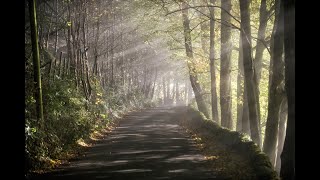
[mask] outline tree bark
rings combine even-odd
[[[68,67],[69,65],[69,74],[74,75],[75,67],[74,59],[73,58],[73,54],[71,46],[71,29],[72,23],[71,18],[70,1],[67,2],[68,16],[68,23],[69,23],[71,24],[68,24],[67,33],[67,54],[69,63]]]
[[[221,118],[221,125],[224,127],[231,129],[233,128],[232,117],[231,107],[232,103],[231,96],[231,56],[232,49],[231,34],[231,27],[227,26],[228,25],[221,24],[221,49],[220,58],[221,62],[220,77],[220,96]],[[231,20],[231,16],[227,13],[230,13],[232,5],[230,0],[221,0],[221,6],[224,10],[221,11],[221,21],[226,23],[228,24]]]
[[[37,22],[36,7],[36,1],[34,0],[29,0],[28,3],[29,7],[30,25],[31,33],[32,49],[33,63],[34,79],[35,93],[36,107],[38,124],[40,129],[42,129],[44,121],[43,111],[42,92],[41,78],[40,65],[39,51],[38,42]]]
[[[165,77],[163,77],[162,80],[162,84],[163,90],[162,88],[163,92],[163,104],[166,104],[167,102],[166,89],[166,84]]]
[[[248,134],[251,137],[250,125],[249,114],[248,99],[247,94],[247,90],[245,81],[244,80],[244,84],[243,99],[243,106],[242,119],[241,123],[242,121],[242,131],[240,132]]]
[[[166,85],[167,88],[166,93],[167,91],[166,100],[167,98],[167,103],[170,103],[171,98],[170,95],[170,77],[171,76],[167,77],[166,82],[167,87]],[[169,75],[171,74],[169,73],[168,73]]]
[[[255,65],[255,69],[257,78],[257,86],[259,90],[260,78],[261,80],[262,61],[263,53],[265,49],[266,48],[264,44],[265,38],[265,34],[267,25],[268,15],[266,0],[261,0],[260,11],[259,15],[260,15],[259,19],[258,38],[256,48],[256,52],[254,61]]]
[[[241,37],[243,45],[243,57],[244,67],[245,81],[247,93],[249,112],[250,129],[251,133],[251,137],[256,144],[260,147],[261,147],[261,143],[259,129],[259,113],[257,103],[257,94],[256,90],[257,90],[256,86],[257,86],[255,79],[254,71],[254,67],[251,49],[252,51],[251,36],[250,17],[249,4],[249,0],[240,0],[241,27]]]
[[[242,116],[243,118],[244,96],[243,77],[244,72],[243,67],[243,59],[242,44],[241,37],[239,40],[239,48],[238,65],[237,84],[237,122],[236,131],[241,132],[242,132],[243,127]]]
[[[175,94],[176,104],[177,106],[180,102],[179,91],[179,85],[178,80],[176,80],[175,87]]]
[[[279,124],[278,140],[277,153],[276,164],[275,169],[280,175],[281,162],[281,158],[280,158],[283,148],[285,137],[286,128],[285,124],[286,125],[288,110],[288,106],[286,97],[285,96],[281,105],[280,119]]]
[[[271,85],[269,90],[269,94],[268,115],[266,125],[265,138],[263,147],[263,151],[269,156],[270,160],[273,165],[275,164],[276,150],[277,139],[278,131],[278,127],[281,103],[283,99],[283,94],[284,89],[280,87],[284,79],[284,73],[283,75],[284,67],[284,63],[282,59],[283,49],[283,11],[280,6],[280,11],[279,13],[276,11],[278,18],[278,22],[275,22],[276,29],[273,33],[274,39],[274,45],[272,50],[273,52],[273,59],[270,60],[273,61],[272,72],[272,80]]]
[[[220,122],[218,110],[217,94],[216,87],[216,82],[215,63],[215,54],[214,50],[215,46],[214,44],[215,36],[214,27],[215,29],[214,14],[214,8],[211,7],[209,10],[210,10],[210,53],[209,57],[210,61],[210,68],[211,86],[211,106],[212,118],[216,123],[221,124]],[[211,4],[214,5],[216,0],[210,0]]]
[[[287,123],[286,136],[284,144],[283,151],[281,155],[281,166],[280,177],[284,180],[288,180],[295,179],[295,0],[280,0],[283,5],[284,13],[284,40],[285,62],[285,86],[287,94],[288,108],[288,116]]]

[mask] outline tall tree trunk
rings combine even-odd
[[[243,78],[244,76],[243,61],[242,42],[240,37],[239,42],[239,50],[238,61],[238,65],[237,84],[237,122],[236,131],[241,132],[243,132],[243,124],[242,120],[243,116],[244,104],[244,95]]]
[[[163,104],[166,104],[167,102],[166,89],[166,84],[165,77],[162,78],[163,85],[162,83],[163,91]]]
[[[170,95],[170,72],[169,74],[169,78],[168,76],[166,81],[167,87],[167,91],[166,89],[167,95],[166,94],[167,99],[167,103],[170,103],[171,98]]]
[[[94,60],[93,69],[92,71],[95,76],[98,76],[98,46],[100,31],[100,18],[98,17],[96,24],[96,28],[94,49]],[[98,13],[99,15],[100,13],[100,1],[97,1]]]
[[[288,106],[286,96],[285,96],[281,105],[280,119],[279,124],[278,140],[277,153],[276,164],[275,169],[280,175],[281,162],[281,158],[280,158],[283,148],[285,138],[286,126],[285,126],[287,119],[288,110]]]
[[[203,113],[207,118],[209,118],[209,114],[205,103],[203,97],[202,90],[198,81],[198,78],[194,68],[189,62],[188,64],[190,81],[195,95],[195,97],[199,111]],[[188,17],[188,11],[187,7],[188,7],[187,3],[183,1],[182,4],[182,12],[183,22],[184,32],[185,42],[186,54],[188,58],[192,61],[193,59],[193,52],[192,47],[191,36],[190,21]]]
[[[285,62],[285,86],[287,94],[288,108],[288,118],[287,123],[286,136],[284,144],[283,151],[281,155],[281,168],[280,177],[284,180],[295,179],[295,0],[280,0],[284,7],[284,40]]]
[[[153,87],[151,93],[151,101],[153,99],[155,90],[156,83],[158,75],[158,68],[155,68],[155,78],[153,82],[154,82],[153,85]]]
[[[244,82],[243,100],[243,105],[242,120],[241,119],[242,125],[242,131],[240,132],[245,133],[251,136],[249,116],[249,108],[248,103],[247,90],[245,81]]]
[[[284,79],[284,63],[282,59],[283,49],[283,11],[280,6],[280,10],[279,14],[276,10],[276,16],[279,16],[277,23],[275,21],[276,29],[273,33],[274,39],[274,45],[272,50],[273,52],[273,59],[270,60],[273,61],[272,72],[272,80],[271,85],[269,90],[269,94],[268,115],[266,125],[265,138],[263,147],[263,151],[268,155],[273,165],[275,164],[276,148],[278,131],[278,127],[280,111],[280,106],[283,99],[283,94],[284,89],[280,87]]]
[[[176,105],[180,104],[179,90],[179,83],[177,79],[176,81],[175,88],[175,92],[176,96],[175,94],[176,101]]]
[[[191,84],[191,83],[189,80],[190,85],[188,87],[188,103],[191,104],[193,95],[193,90]]]
[[[259,90],[260,78],[261,80],[262,61],[263,53],[265,49],[264,40],[265,42],[265,35],[267,24],[268,16],[267,5],[266,1],[268,0],[261,0],[260,11],[259,15],[260,15],[259,19],[258,38],[256,48],[256,52],[254,61],[255,65],[255,69],[257,78],[257,86]]]
[[[69,73],[72,75],[70,76],[74,75],[75,65],[74,61],[73,56],[71,45],[71,31],[72,23],[71,18],[70,1],[67,2],[68,16],[68,20],[67,37],[67,53],[69,65],[68,64],[69,68]]]
[[[171,102],[172,106],[174,104],[175,94],[175,90],[176,86],[175,88],[176,83],[175,85],[175,79],[173,79],[172,84],[173,84],[172,89],[172,96],[171,100],[172,98]]]
[[[58,48],[57,50],[58,38],[58,0],[55,1],[56,3],[55,2],[56,6],[56,10],[55,8],[56,12],[55,22],[56,24],[55,31],[55,35],[54,50],[54,57],[57,58],[57,52]],[[50,62],[49,71],[49,80],[51,79],[52,69],[53,63],[52,59]]]
[[[84,56],[83,61],[85,74],[86,78],[85,76],[86,81],[85,81],[87,89],[86,88],[87,94],[87,100],[89,100],[91,95],[91,88],[89,72],[88,58],[87,53],[88,48],[87,45],[86,27],[86,21],[87,9],[85,6],[84,9],[82,19],[82,37],[83,47],[84,53],[83,51]],[[84,4],[86,4],[86,0],[84,0]]]
[[[200,22],[200,35],[201,47],[203,52],[206,58],[209,53],[208,50],[208,35],[206,35],[207,30],[209,26],[208,22],[207,21],[207,17],[203,14],[207,14],[207,9],[205,7],[200,7],[198,12],[197,10],[196,12],[199,19],[198,21]],[[206,0],[201,0],[200,3],[201,6],[203,6],[207,4]],[[195,0],[193,0],[193,4],[196,5],[196,4]]]
[[[38,41],[37,23],[36,6],[36,1],[34,0],[29,0],[28,3],[29,7],[30,25],[31,33],[32,49],[33,63],[34,79],[35,93],[36,107],[38,124],[40,129],[42,129],[44,121],[43,112],[42,91],[41,79],[40,64],[39,52]]]
[[[115,40],[114,36],[115,32],[114,34],[115,30],[114,32],[115,18],[115,13],[113,16],[111,31],[112,31],[111,34],[112,32],[111,37],[111,47],[110,51],[111,59],[111,86],[113,91],[115,83],[114,77],[115,79],[114,72],[114,63],[115,65],[114,58],[114,46],[115,48],[114,43],[115,45],[114,40]],[[111,2],[111,11],[113,11],[112,0]]]
[[[184,94],[185,101],[186,107],[188,104],[188,91],[189,87],[188,84],[189,80],[187,79],[186,78],[184,85],[185,85]]]
[[[59,0],[54,1],[56,2],[56,15],[55,19],[56,17],[55,21],[56,25],[55,30],[55,38],[54,53],[55,58],[57,55],[57,51],[58,37],[59,33],[58,28],[58,11],[59,13],[58,9],[59,11],[58,4]]]
[[[231,33],[231,29],[232,28],[227,25],[221,24],[221,49],[220,58],[221,62],[220,79],[220,96],[221,118],[221,125],[224,127],[231,129],[233,128],[232,119],[231,104],[232,106],[231,95],[231,55],[232,50]],[[221,6],[224,10],[221,11],[221,21],[226,23],[230,23],[231,19],[231,16],[227,13],[230,13],[232,5],[231,4],[231,0],[221,0]]]
[[[254,67],[251,49],[252,51],[251,36],[250,21],[249,0],[240,0],[241,27],[241,37],[243,45],[243,57],[244,67],[245,81],[248,101],[250,125],[251,137],[256,144],[260,147],[261,147],[261,142],[259,130],[259,113],[257,103],[257,94],[256,89],[257,91],[254,71]]]
[[[62,71],[61,73],[62,65],[62,52],[60,52],[59,61],[59,67],[58,72],[58,76],[61,77],[61,75]]]
[[[218,110],[217,93],[216,88],[216,82],[215,63],[215,54],[214,50],[215,46],[214,47],[215,34],[214,30],[215,26],[214,17],[214,8],[211,7],[209,10],[210,10],[210,58],[209,56],[210,62],[210,67],[211,85],[211,106],[212,118],[216,123],[220,124],[220,122]],[[214,5],[216,0],[210,0],[212,6],[213,5]]]

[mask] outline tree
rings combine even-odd
[[[260,10],[259,17],[259,21],[258,38],[256,48],[255,58],[254,60],[256,73],[257,79],[257,86],[259,87],[261,77],[262,61],[263,53],[266,47],[265,44],[265,34],[267,25],[268,17],[267,4],[267,0],[261,0]]]
[[[285,62],[285,87],[287,94],[288,110],[288,114],[286,134],[283,150],[281,157],[281,166],[280,177],[284,180],[290,180],[295,179],[295,0],[280,0],[283,5],[284,15],[284,40]]]
[[[249,0],[240,0],[240,4],[241,26],[241,36],[243,52],[244,73],[245,79],[246,95],[247,93],[249,111],[249,115],[250,127],[251,137],[255,143],[259,146],[261,146],[260,136],[259,129],[259,121],[260,123],[257,104],[256,91],[256,87],[257,85],[255,81],[254,68],[251,49],[252,49],[251,40],[250,17],[249,4]]]
[[[230,129],[234,128],[233,127],[232,121],[231,104],[231,75],[230,77],[231,69],[231,54],[232,50],[231,33],[231,28],[229,25],[231,18],[230,13],[232,5],[231,4],[231,0],[221,0],[221,8],[224,10],[221,10],[221,21],[224,22],[221,26],[221,49],[220,58],[221,62],[220,75],[220,95],[221,117],[221,125]]]
[[[193,89],[198,108],[208,119],[209,117],[209,113],[208,113],[206,105],[204,101],[203,96],[202,90],[199,81],[198,83],[198,78],[194,67],[188,62],[189,74],[191,85]],[[182,11],[183,24],[184,30],[185,44],[186,54],[189,60],[192,61],[193,59],[193,54],[191,36],[190,21],[188,17],[188,6],[187,4],[184,0],[181,7]]]
[[[209,57],[210,61],[210,68],[211,86],[211,105],[212,117],[213,121],[216,121],[219,125],[220,123],[218,111],[217,94],[216,89],[216,85],[215,60],[215,56],[214,47],[215,49],[214,43],[215,39],[215,35],[214,28],[215,30],[214,13],[214,8],[210,7],[212,8],[209,8],[210,12],[210,53]],[[210,0],[211,4],[213,5],[215,4],[215,0]]]
[[[238,65],[237,86],[237,123],[236,130],[239,132],[245,133],[249,135],[250,135],[249,113],[248,110],[248,103],[246,93],[245,83],[243,81],[244,77],[243,58],[243,51],[241,38],[240,36],[239,42],[239,46]],[[243,86],[242,84],[243,82]]]
[[[277,151],[277,155],[275,169],[278,173],[279,174],[280,174],[281,162],[281,154],[283,150],[284,141],[285,139],[286,125],[288,106],[286,97],[285,95],[281,105],[280,119],[279,123],[278,140]]]
[[[42,127],[44,119],[43,112],[42,91],[41,79],[40,66],[40,60],[39,53],[38,40],[37,23],[36,4],[35,0],[29,0],[28,3],[29,7],[30,23],[31,35],[32,47],[33,65],[34,79],[35,93],[37,117],[40,129]]]
[[[281,86],[283,84],[284,76],[283,71],[284,73],[284,63],[282,59],[283,49],[283,11],[281,6],[279,11],[276,10],[277,22],[274,23],[276,27],[274,33],[273,31],[274,45],[272,50],[273,52],[273,58],[271,59],[272,63],[272,72],[271,85],[269,89],[269,99],[268,112],[268,116],[266,124],[265,138],[263,147],[263,151],[268,155],[273,165],[275,164],[276,150],[278,130],[278,127],[280,115],[280,109],[283,98],[284,90]],[[276,1],[277,4],[280,1]]]

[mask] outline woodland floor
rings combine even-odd
[[[176,113],[172,108],[154,108],[138,112],[131,113],[120,120],[119,126],[103,139],[93,146],[88,149],[84,156],[72,161],[68,165],[64,165],[51,172],[31,177],[31,179],[43,179],[47,180],[54,179],[109,179],[118,180],[122,179],[139,180],[167,179],[184,180],[211,179],[231,179],[209,167],[213,165],[207,160],[194,139],[174,120],[174,114]]]

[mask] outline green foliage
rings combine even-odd
[[[45,120],[41,130],[41,124],[36,121],[35,101],[33,94],[34,89],[32,85],[32,78],[26,80],[25,117],[26,117],[25,132],[26,142],[25,146],[26,168],[30,170],[42,169],[51,166],[53,160],[59,159],[61,155],[70,151],[74,148],[78,140],[88,138],[93,131],[102,129],[114,119],[119,117],[126,112],[132,109],[139,109],[145,107],[150,107],[155,105],[150,99],[145,98],[144,94],[137,90],[127,94],[123,92],[115,93],[107,93],[101,86],[98,80],[93,77],[90,81],[92,89],[90,99],[86,99],[82,89],[76,86],[74,77],[67,77],[62,78],[58,76],[54,77],[54,81],[49,81],[48,76],[44,76],[43,93],[43,100]],[[26,72],[30,78],[31,72]]]

